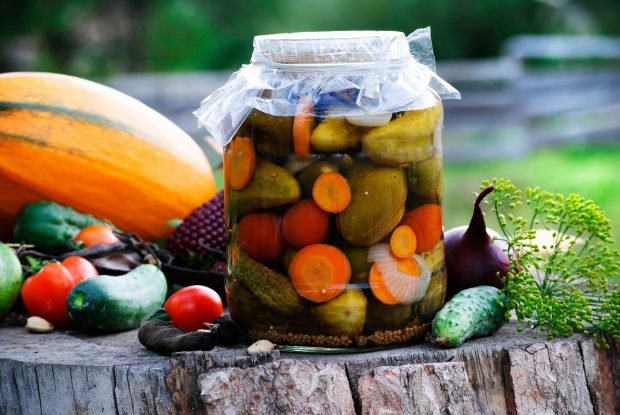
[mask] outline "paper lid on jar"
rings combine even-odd
[[[231,76],[227,83],[208,96],[194,114],[220,146],[226,145],[253,109],[275,116],[295,116],[301,97],[312,100],[313,116],[351,117],[384,114],[417,109],[422,105],[434,105],[436,95],[442,99],[460,97],[459,92],[435,73],[435,62],[429,28],[415,30],[407,37],[401,32],[382,31],[303,32],[256,36],[251,63],[243,66]]]
[[[307,32],[275,34],[258,36],[254,37],[254,51],[252,57],[252,63],[297,64],[356,63],[398,62],[410,59],[410,51],[407,39],[402,32],[390,31],[332,31],[328,32]]]

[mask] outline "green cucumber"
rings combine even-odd
[[[141,265],[125,275],[119,276],[100,276],[84,280],[78,284],[71,290],[67,299],[67,309],[68,315],[74,327],[89,331],[114,332],[130,330],[139,327],[143,320],[163,305],[167,289],[167,283],[164,275],[155,265]]]
[[[494,287],[488,286],[479,286],[464,290],[458,293],[449,301],[443,307],[436,315],[432,323],[432,331],[430,337],[431,342],[446,347],[457,347],[470,338],[487,336],[498,330],[506,320],[506,300],[501,291]]]

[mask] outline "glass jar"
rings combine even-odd
[[[254,339],[268,339],[279,344],[331,347],[373,347],[409,342],[422,337],[445,299],[446,283],[442,230],[441,143],[443,112],[440,95],[455,98],[459,93],[434,74],[429,32],[423,29],[407,37],[397,32],[334,32],[286,34],[255,37],[252,63],[233,75],[226,85],[206,99],[196,114],[224,148],[225,199],[228,242],[227,299],[231,316]]]

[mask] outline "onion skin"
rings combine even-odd
[[[493,242],[489,232],[498,235],[493,231],[486,228],[483,215],[479,205],[483,198],[495,189],[492,185],[479,194],[474,205],[474,211],[469,226],[462,226],[448,230],[444,235],[445,253],[448,281],[448,298],[452,297],[456,293],[465,289],[483,285],[489,285],[501,289],[502,284],[498,276],[505,277],[510,265],[510,261],[505,251],[505,244],[497,240]]]

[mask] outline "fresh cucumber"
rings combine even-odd
[[[71,290],[67,299],[67,311],[72,324],[77,328],[89,331],[116,332],[129,330],[138,327],[145,318],[163,305],[167,289],[167,283],[164,275],[155,265],[141,265],[125,275],[119,276],[100,276],[84,280],[78,284]]]
[[[501,291],[494,287],[488,286],[479,286],[461,291],[448,301],[436,315],[432,323],[431,341],[436,344],[447,347],[457,347],[470,338],[487,336],[498,330],[506,320],[506,300]]]

